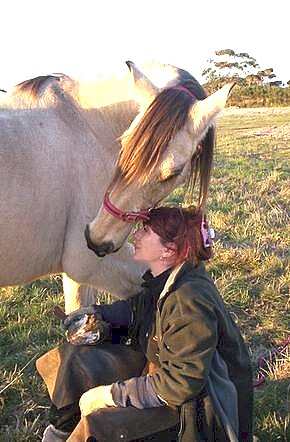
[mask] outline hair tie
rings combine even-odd
[[[208,248],[212,246],[213,244],[213,240],[215,237],[215,233],[213,228],[209,228],[205,215],[202,216],[201,225],[201,233],[203,241],[203,244],[204,248]]]

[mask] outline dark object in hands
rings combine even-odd
[[[59,318],[61,312],[62,314],[63,327],[66,329],[65,335],[69,343],[76,345],[92,345],[99,344],[109,339],[111,335],[111,324],[103,320],[101,312],[97,305],[92,305],[80,309],[67,315],[59,308],[55,312]]]
[[[58,306],[55,306],[53,311],[56,317],[57,317],[61,320],[63,321],[67,318],[68,314],[67,316],[64,311]]]

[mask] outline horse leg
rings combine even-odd
[[[82,306],[86,306],[90,304],[94,304],[96,301],[96,297],[98,292],[96,288],[86,286],[82,285],[69,277],[66,273],[62,274],[63,287],[63,291],[65,299],[65,310],[66,314],[68,314],[82,307]]]
[[[94,287],[82,285],[80,285],[79,290],[80,307],[81,306],[87,306],[91,304],[95,304],[96,302],[97,297],[99,293],[98,289]]]

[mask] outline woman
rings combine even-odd
[[[49,366],[48,361],[53,359],[49,352],[38,367],[50,390],[53,403],[54,417],[42,440],[66,440],[70,433],[69,441],[80,441],[92,436],[97,440],[114,440],[107,423],[112,416],[119,416],[115,422],[126,422],[116,440],[130,440],[145,436],[144,427],[140,434],[131,430],[135,419],[140,419],[140,425],[147,422],[147,434],[155,433],[156,440],[202,441],[252,441],[252,377],[250,359],[240,332],[232,320],[212,280],[205,270],[203,263],[211,257],[211,239],[205,218],[201,212],[190,209],[160,207],[150,211],[148,220],[134,235],[134,259],[145,261],[150,269],[144,276],[143,290],[134,297],[108,305],[92,306],[70,314],[65,322],[67,339],[74,344],[105,342],[109,335],[113,337],[116,330],[127,329],[130,342],[134,350],[127,347],[125,351],[135,351],[139,359],[134,369],[137,375],[127,374],[101,383],[87,367],[94,364],[92,354],[85,368],[77,361],[78,370],[68,384],[80,383],[80,379],[89,378],[66,402],[66,407],[58,407],[62,402],[58,397],[65,395],[70,388],[64,380],[68,375],[68,367],[75,367],[76,355],[85,349],[86,353],[98,350],[100,355],[109,345],[81,346],[66,344],[53,375],[44,374],[41,365]],[[140,373],[140,354],[136,350],[136,345],[140,347],[149,362],[149,374]],[[51,387],[51,376],[59,377],[58,386]],[[100,433],[100,415],[105,426],[105,431]],[[60,375],[59,367],[66,367],[64,375]],[[174,426],[179,419],[178,436]],[[167,433],[157,433],[170,427]],[[130,408],[131,416],[125,413]],[[74,428],[81,416],[80,423]],[[49,438],[53,432],[54,438]]]

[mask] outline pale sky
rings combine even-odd
[[[171,64],[187,70],[202,82],[201,72],[206,67],[208,59],[214,57],[214,51],[228,48],[238,52],[246,52],[257,60],[261,69],[273,68],[278,80],[287,82],[290,78],[289,43],[289,11],[288,0],[276,0],[272,2],[256,0],[174,0],[48,0],[2,0],[0,8],[0,31],[1,51],[0,88],[8,89],[20,82],[33,77],[53,73],[63,73],[74,77],[85,76],[113,69],[127,60],[132,60],[138,65],[152,61],[157,61]]]

